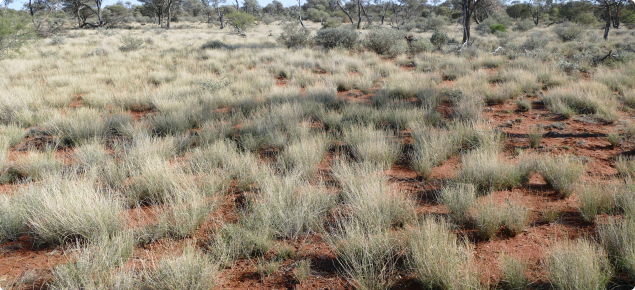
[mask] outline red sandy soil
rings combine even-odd
[[[546,251],[554,241],[596,234],[594,224],[583,220],[577,208],[579,204],[575,194],[567,198],[562,198],[546,185],[541,176],[535,175],[521,188],[493,192],[487,197],[500,204],[510,201],[527,207],[531,212],[531,224],[523,232],[514,237],[502,233],[489,241],[480,239],[471,226],[463,226],[457,230],[457,234],[465,235],[474,247],[476,265],[482,282],[494,285],[499,281],[498,258],[502,252],[527,259],[529,266],[527,274],[539,289],[548,284],[542,265]],[[516,163],[518,151],[551,155],[569,153],[587,158],[587,172],[581,182],[603,182],[615,176],[614,157],[632,150],[635,146],[626,142],[618,147],[612,147],[606,139],[606,134],[619,131],[619,122],[612,124],[596,123],[581,117],[566,120],[548,111],[537,97],[524,97],[532,103],[533,108],[527,112],[519,112],[513,99],[505,103],[486,107],[482,115],[490,128],[496,128],[506,135],[503,158]],[[303,237],[290,245],[296,249],[296,256],[282,263],[279,271],[269,276],[261,275],[255,270],[255,260],[239,260],[234,265],[223,270],[218,278],[216,289],[349,289],[354,288],[338,271],[336,256],[319,234]],[[41,287],[55,265],[69,261],[69,246],[38,249],[33,246],[29,237],[25,235],[18,240],[0,245],[0,285],[5,286],[15,282],[16,289],[32,289]],[[238,208],[252,192],[242,192],[232,184],[223,198],[220,205],[191,239],[178,240],[164,239],[135,249],[130,265],[140,265],[172,253],[179,253],[184,245],[193,244],[203,247],[221,223],[236,222],[239,218]],[[443,183],[454,177],[460,168],[460,158],[455,156],[433,170],[430,180],[423,182],[418,174],[410,169],[403,159],[386,172],[393,187],[415,199],[418,213],[448,214],[447,208],[434,202],[433,194]],[[125,215],[130,227],[151,223],[154,218],[150,208],[141,208],[128,211]],[[293,273],[296,262],[310,258],[312,265],[311,277],[299,284],[294,279]],[[337,92],[338,97],[353,102],[368,103],[373,93],[363,94],[357,90]],[[320,176],[327,185],[334,183],[329,169],[335,155],[332,151],[318,166]],[[544,137],[538,148],[530,148],[527,136],[535,126],[546,126]],[[409,277],[402,277],[395,288],[418,289]],[[66,163],[72,161],[72,148],[55,154]],[[0,185],[0,194],[12,194],[20,185]],[[129,112],[137,120],[152,112],[143,108]],[[451,105],[443,104],[437,110],[445,116],[452,115]],[[23,152],[11,151],[8,161],[17,161]],[[558,215],[553,222],[545,222],[545,216],[556,210]],[[81,96],[75,96],[70,108],[82,106]],[[277,77],[275,86],[286,86],[290,81]],[[453,86],[454,81],[443,81],[439,88],[449,88]],[[402,132],[404,144],[412,142],[407,132]],[[555,123],[565,123],[564,129],[548,127]],[[632,112],[623,113],[623,119],[632,119]],[[24,143],[48,141],[26,139]],[[381,87],[377,83],[373,92]],[[274,255],[273,250],[266,257]],[[413,69],[406,65],[405,70]]]

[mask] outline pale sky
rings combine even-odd
[[[9,7],[15,9],[21,9],[25,3],[28,3],[28,0],[14,0],[14,3],[10,4]],[[297,0],[277,0],[279,1],[286,7],[293,5],[297,5]],[[273,0],[257,0],[260,4],[260,5],[264,7],[268,4],[273,2]],[[115,4],[118,0],[104,0],[104,6]],[[122,2],[130,1],[134,4],[138,4],[140,3],[135,0],[122,0]],[[306,1],[302,1],[303,5]],[[242,3],[242,0],[239,1]],[[227,1],[230,2],[234,2],[232,1]],[[2,4],[4,4],[3,1]]]

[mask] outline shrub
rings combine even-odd
[[[411,42],[409,48],[409,52],[413,54],[416,54],[424,52],[433,51],[434,47],[431,42],[427,39],[418,39],[416,40]]]
[[[142,38],[133,36],[131,35],[125,35],[120,37],[120,40],[122,44],[119,48],[120,51],[124,52],[136,50],[142,48],[145,42]]]
[[[295,23],[292,23],[284,26],[283,31],[278,38],[278,42],[286,46],[289,48],[306,46],[310,41],[309,34],[310,36],[310,31],[307,29]]]
[[[490,25],[490,32],[493,34],[497,32],[507,32],[505,25],[501,24],[492,24],[494,25]]]
[[[340,47],[348,49],[352,49],[357,41],[359,35],[355,31],[346,29],[338,28],[323,28],[318,30],[314,40],[317,45],[321,45],[328,49],[331,49],[336,47]]]
[[[447,43],[448,39],[448,35],[438,30],[434,32],[430,39],[430,41],[433,45],[437,47],[437,49],[441,49],[441,47]]]
[[[467,211],[476,203],[476,190],[472,184],[453,184],[445,187],[441,190],[438,196],[438,200],[449,208],[452,219],[459,223],[464,223],[467,219]]]
[[[66,44],[67,41],[65,37],[61,36],[52,36],[51,39],[51,45],[59,45]]]
[[[567,155],[560,155],[550,158],[546,158],[539,162],[537,170],[545,180],[557,193],[561,193],[566,197],[571,195],[576,184],[584,172],[585,168],[581,161],[573,156]]]
[[[604,289],[610,276],[610,268],[605,252],[594,243],[587,240],[582,239],[575,241],[563,241],[555,244],[548,253],[545,264],[548,277],[551,284],[557,288],[565,290],[584,289]]]
[[[416,228],[408,231],[408,250],[406,260],[410,268],[414,273],[417,280],[427,289],[473,289],[478,288],[478,279],[472,267],[472,254],[467,240],[458,238],[453,232],[452,226],[443,220],[437,220],[430,218],[425,218]]]
[[[219,40],[211,40],[209,41],[208,41],[201,46],[201,49],[227,49],[231,47]]]
[[[366,47],[378,54],[383,55],[388,55],[393,56],[405,52],[407,48],[405,43],[403,40],[403,33],[397,33],[393,30],[387,29],[372,29],[367,35],[364,43]]]
[[[432,13],[421,22],[417,24],[417,28],[418,28],[424,31],[437,31],[443,29],[446,25],[447,27],[447,22],[443,16]]]
[[[549,38],[545,36],[545,34],[541,32],[533,32],[525,41],[522,45],[522,48],[529,50],[533,50],[543,48],[547,47],[546,46],[549,42]]]
[[[564,42],[576,40],[583,35],[582,33],[583,29],[579,26],[575,24],[571,23],[564,23],[566,24],[561,24],[556,26],[553,28],[553,32]]]
[[[527,31],[532,29],[535,27],[534,22],[530,19],[523,19],[517,21],[514,30],[519,31]]]
[[[231,13],[226,15],[225,17],[231,24],[233,26],[241,31],[243,31],[250,27],[254,26],[256,18],[251,14],[239,11],[235,11]]]
[[[27,17],[23,17],[17,14],[15,14],[9,11],[2,11],[3,15],[0,18],[0,59],[3,59],[12,53],[19,52],[20,48],[36,37],[32,27],[31,21]]]

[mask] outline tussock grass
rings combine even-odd
[[[631,277],[635,277],[635,221],[631,216],[622,220],[613,218],[610,218],[607,223],[598,224],[598,235],[612,262],[616,268],[625,272]]]
[[[490,199],[479,203],[475,207],[474,222],[479,234],[483,239],[490,240],[497,234],[501,227],[504,223],[504,213],[500,211],[500,206],[494,202]]]
[[[361,289],[386,289],[393,285],[397,278],[397,265],[401,247],[397,239],[387,231],[383,230],[368,230],[366,225],[361,224],[359,220],[353,220],[348,222],[342,221],[338,224],[337,230],[327,238],[327,241],[336,252],[338,261],[342,266],[342,270],[348,279]]]
[[[527,272],[528,266],[527,261],[519,257],[508,255],[510,254],[502,253],[499,258],[499,268],[501,272],[502,276],[501,283],[505,289],[525,289],[530,283],[529,279],[525,275],[526,270]]]
[[[631,179],[635,177],[635,158],[631,157],[618,156],[615,161],[615,167],[617,170],[619,175],[623,177],[624,178]]]
[[[568,241],[568,240],[557,242],[549,251],[545,262],[548,278],[551,284],[557,288],[565,290],[572,289],[604,289],[611,275],[611,271],[606,252],[595,243],[588,240],[581,239],[574,241]]]
[[[393,138],[394,133],[381,130],[376,130],[372,124],[364,127],[356,126],[352,126],[347,129],[345,129],[343,138],[345,142],[351,146],[357,159],[358,159],[362,162],[372,163],[381,168],[389,168],[397,159],[401,152],[401,144]]]
[[[131,257],[134,245],[134,239],[131,233],[127,232],[123,232],[112,237],[103,236],[83,248],[78,244],[76,248],[75,261],[55,267],[52,274],[53,277],[49,286],[53,289],[109,289],[125,287],[139,287],[140,285],[134,275],[130,270],[115,270],[115,268],[120,267]]]
[[[462,166],[461,171],[457,174],[456,181],[462,183],[469,183],[474,184],[479,191],[484,192],[516,187],[520,186],[520,184],[528,179],[528,171],[523,167],[518,165],[505,163],[500,160],[498,149],[484,148],[478,148],[467,153],[462,156]]]
[[[385,229],[395,225],[401,225],[413,218],[413,214],[411,201],[399,193],[391,191],[388,185],[388,180],[386,176],[377,172],[375,165],[369,163],[353,164],[340,159],[332,166],[334,175],[342,186],[341,196],[346,206],[350,208],[352,217],[358,224],[366,229]]]
[[[45,180],[43,184],[29,187],[24,195],[21,206],[23,208],[26,222],[29,232],[39,244],[60,244],[77,239],[93,241],[105,236],[111,236],[119,232],[123,226],[121,216],[124,209],[122,201],[115,196],[98,192],[94,187],[93,180],[65,180],[55,177],[50,177]]]
[[[19,197],[9,197],[1,194],[0,199],[0,243],[4,243],[8,241],[17,239],[24,230],[25,228],[25,217],[20,206],[20,202]]]
[[[436,220],[432,218],[425,218],[413,229],[408,231],[407,255],[406,260],[409,267],[414,274],[417,280],[426,288],[453,289],[470,289],[479,288],[478,280],[472,264],[472,254],[470,246],[466,240],[458,237],[453,233],[451,225],[443,220]]]
[[[213,258],[197,250],[191,246],[184,247],[183,253],[179,256],[165,258],[160,261],[152,268],[145,269],[143,275],[145,284],[151,289],[185,289],[202,290],[211,289],[215,284],[216,275],[218,274],[218,265],[212,260]]]
[[[441,203],[445,204],[449,209],[451,218],[456,222],[461,223],[465,222],[469,218],[467,215],[468,211],[476,202],[476,188],[471,184],[453,184],[443,188],[437,197]]]
[[[330,144],[328,136],[323,134],[318,134],[310,137],[299,138],[288,145],[283,154],[280,156],[279,161],[288,172],[294,171],[300,173],[300,177],[306,179],[312,179],[317,171],[317,164],[323,160],[326,154],[327,149]]]
[[[460,142],[451,132],[447,131],[435,130],[426,128],[422,129],[414,128],[411,134],[414,140],[413,144],[414,149],[410,156],[410,166],[421,175],[424,179],[428,179],[430,177],[433,168],[441,164],[458,151]]]
[[[585,114],[592,115],[605,122],[612,123],[620,117],[616,112],[616,101],[612,94],[605,85],[595,82],[585,82],[566,85],[555,88],[549,91],[550,92],[541,98],[552,112],[563,115],[567,118],[571,118],[574,114]]]
[[[593,221],[596,216],[603,213],[611,213],[615,211],[619,200],[623,190],[620,186],[610,185],[592,184],[594,185],[584,186],[577,195],[580,203],[580,211],[584,219],[588,221]]]
[[[53,151],[48,150],[43,153],[36,151],[28,151],[17,163],[10,166],[0,175],[0,183],[6,183],[26,181],[32,180],[37,181],[42,179],[47,176],[59,173],[63,167],[61,162],[55,158]]]
[[[321,232],[327,215],[335,204],[333,196],[327,192],[325,188],[320,186],[315,187],[302,180],[297,173],[282,177],[272,175],[259,180],[261,195],[254,203],[251,213],[247,218],[252,230],[257,231],[261,229],[270,229],[276,237],[295,239],[302,235],[314,232]]]
[[[570,196],[573,192],[576,183],[585,171],[585,167],[580,160],[573,156],[567,155],[560,155],[550,158],[545,158],[538,162],[537,167],[537,171],[556,192],[562,194],[566,197]]]

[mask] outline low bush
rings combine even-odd
[[[131,35],[125,35],[120,37],[120,41],[122,45],[119,48],[120,51],[125,52],[137,50],[143,47],[143,46],[145,42],[142,38],[133,36]]]
[[[494,34],[497,32],[507,32],[505,25],[501,24],[492,24],[494,25],[490,25],[490,31],[493,35]]]
[[[231,47],[219,40],[211,40],[209,41],[208,41],[201,46],[201,49],[227,49]]]
[[[546,47],[550,40],[549,39],[544,33],[540,32],[533,32],[525,41],[522,45],[521,47],[527,50],[531,50],[542,49]]]
[[[424,31],[437,31],[442,29],[446,27],[447,26],[447,22],[443,16],[432,13],[428,17],[424,18],[421,22],[417,23],[417,28],[418,28]]]
[[[430,42],[439,49],[448,42],[448,38],[447,34],[444,33],[438,30],[434,32],[430,39]]]
[[[583,36],[582,29],[581,27],[575,24],[571,23],[563,23],[565,24],[560,24],[556,26],[553,28],[553,32],[564,42],[577,40],[578,39]]]
[[[283,44],[288,48],[302,47],[308,45],[310,42],[310,31],[307,29],[295,23],[291,23],[283,27],[283,31],[277,39],[279,43]]]
[[[371,29],[366,36],[364,43],[366,47],[378,54],[385,55],[394,56],[405,52],[407,48],[402,33],[398,33],[393,30],[387,29]]]
[[[516,22],[516,27],[515,25],[514,30],[519,31],[527,31],[533,29],[535,26],[534,22],[530,19],[521,19]]]
[[[323,28],[319,30],[314,38],[315,43],[324,47],[328,49],[339,47],[348,49],[352,49],[357,42],[359,36],[357,32],[352,30],[345,29],[339,28]]]

